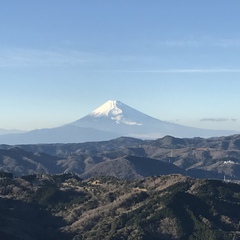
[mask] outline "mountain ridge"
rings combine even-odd
[[[17,133],[22,133],[27,132],[22,130],[16,129],[6,129],[0,128],[0,135],[10,134]]]
[[[84,142],[91,141],[102,141],[124,136],[145,139],[156,139],[168,135],[182,138],[185,137],[204,137],[225,136],[238,133],[236,131],[222,130],[214,130],[195,128],[159,120],[141,112],[119,101],[114,100],[110,100],[105,103],[85,116],[75,121],[59,127],[44,129],[33,130],[25,133],[0,135],[0,144],[13,144],[62,143]]]
[[[136,179],[159,174],[164,175],[172,173],[179,173],[188,176],[200,178],[208,178],[227,179],[236,181],[240,181],[240,135],[233,135],[233,136],[214,138],[177,138],[170,136],[155,140],[144,140],[125,137],[121,137],[113,140],[98,142],[72,143],[64,144],[56,144],[8,145],[0,145],[0,170],[12,172],[19,176],[23,174],[40,173],[48,173],[52,174],[67,173],[75,173],[83,178],[103,175],[113,176],[128,179]]]

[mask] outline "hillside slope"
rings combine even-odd
[[[154,239],[192,239],[221,240],[240,239],[239,226],[240,214],[238,210],[240,206],[240,185],[214,180],[197,180],[179,175],[157,176],[135,181],[126,181],[111,177],[101,177],[83,180],[71,174],[53,175],[31,175],[20,178],[14,178],[9,174],[0,173],[0,219],[4,224],[0,224],[0,239],[18,240],[23,239],[35,240],[46,239],[68,239],[78,240],[109,239],[113,240],[122,239],[130,240],[141,239],[145,240]]]
[[[193,138],[189,139],[185,138],[176,138],[169,136],[160,139],[144,141],[137,139],[123,137],[108,141],[98,142],[90,142],[74,144],[47,144],[11,146],[7,145],[0,145],[0,170],[11,172],[18,176],[35,173],[52,173],[50,174],[73,172],[79,174],[82,178],[106,175],[129,179],[137,179],[148,176],[163,174],[180,173],[188,176],[200,178],[211,178],[235,180],[240,180],[240,135],[234,135],[232,136],[206,139],[202,138]]]

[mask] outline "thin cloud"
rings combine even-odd
[[[190,47],[195,47],[193,48],[202,47],[216,47],[229,48],[231,47],[236,48],[240,47],[240,38],[217,38],[219,39],[209,36],[205,36],[197,39],[186,39],[172,40],[168,40],[157,42],[156,46],[161,47],[177,48]]]
[[[0,57],[0,67],[23,67],[46,66],[53,66],[74,65],[78,65],[90,63],[103,60],[103,57],[97,56],[93,54],[88,53],[84,53],[76,51],[64,51],[66,52],[49,51],[30,49],[7,49],[1,50]]]
[[[99,66],[95,71],[104,72],[112,72],[135,73],[150,73],[157,74],[186,73],[228,73],[240,73],[240,69],[236,68],[187,68],[177,69],[173,68],[165,69],[146,69],[142,68],[136,69],[129,69],[129,68],[133,62],[134,66],[138,65],[142,66],[146,63],[158,61],[153,57],[149,57],[142,56],[142,57],[131,55],[112,55],[101,53],[86,53],[78,51],[67,50],[63,51],[51,51],[45,50],[27,49],[14,48],[12,49],[0,49],[0,68],[17,67],[30,67],[73,66],[82,66],[86,67]],[[116,67],[122,66],[122,69],[116,69]],[[111,66],[111,68],[107,69],[106,65],[107,66]],[[100,65],[102,70],[98,70]]]
[[[62,50],[56,51],[43,50],[31,49],[23,49],[17,48],[15,49],[0,49],[0,68],[13,67],[33,67],[62,66],[94,66],[98,65],[101,66],[105,65],[107,66],[115,64],[115,66],[122,64],[126,64],[140,62],[150,61],[148,57],[140,57],[132,55],[113,55],[101,53],[96,53],[76,51],[69,50],[63,51]]]
[[[232,47],[237,48],[235,47],[240,47],[240,40],[239,38],[235,38],[233,39],[219,39],[219,40],[215,42],[215,45],[219,47],[229,48]]]
[[[203,44],[199,41],[195,40],[166,40],[168,41],[159,42],[158,44],[159,46],[168,47],[198,47],[202,45]]]
[[[240,69],[233,69],[229,68],[219,69],[198,69],[192,68],[194,69],[189,68],[191,69],[168,69],[150,70],[108,70],[110,71],[117,72],[121,72],[138,73],[240,73]]]
[[[204,121],[215,122],[220,122],[229,121],[233,121],[234,122],[238,120],[234,118],[203,118],[201,119],[200,120],[200,121]]]

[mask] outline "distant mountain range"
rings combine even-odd
[[[5,144],[26,144],[49,143],[68,143],[92,141],[102,141],[124,136],[145,139],[154,139],[169,135],[177,137],[202,137],[225,136],[238,133],[236,131],[212,130],[188,127],[156,119],[134,109],[119,101],[112,100],[114,101],[108,101],[96,109],[86,116],[78,120],[60,127],[35,130],[23,133],[16,133],[0,135],[0,143]]]
[[[0,145],[0,170],[13,173],[17,176],[38,173],[48,173],[52,174],[71,173],[76,173],[82,178],[86,178],[98,176],[112,176],[125,179],[138,179],[149,176],[158,175],[175,174],[175,173],[198,178],[210,178],[240,180],[240,135],[233,135],[233,136],[213,138],[176,138],[169,136],[155,140],[143,140],[126,137],[117,138],[109,141],[66,144],[43,144],[21,145],[12,146],[8,145]]]
[[[21,130],[15,129],[4,129],[0,128],[0,135],[7,134],[17,133],[21,133],[26,132]]]

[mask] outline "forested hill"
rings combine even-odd
[[[113,240],[124,239],[128,240],[143,239],[147,240],[152,239],[203,239],[210,240],[240,239],[239,227],[240,215],[240,185],[216,180],[200,180],[178,175],[155,176],[139,180],[122,180],[112,177],[99,177],[82,180],[78,176],[70,174],[49,175],[45,174],[37,175],[30,175],[14,178],[11,174],[2,172],[0,176],[0,230],[0,239],[14,240],[27,239],[31,240],[54,239],[94,240],[109,239]]]
[[[138,179],[150,176],[177,173],[192,177],[236,180],[240,180],[240,135],[235,135],[231,136],[205,139],[203,138],[176,138],[169,136],[155,140],[145,140],[123,137],[108,141],[65,144],[47,144],[25,145],[9,146],[11,145],[0,145],[0,170],[10,172],[17,176],[41,173],[51,174],[70,173],[76,173],[82,178],[86,178],[104,175],[113,176],[126,179]]]

